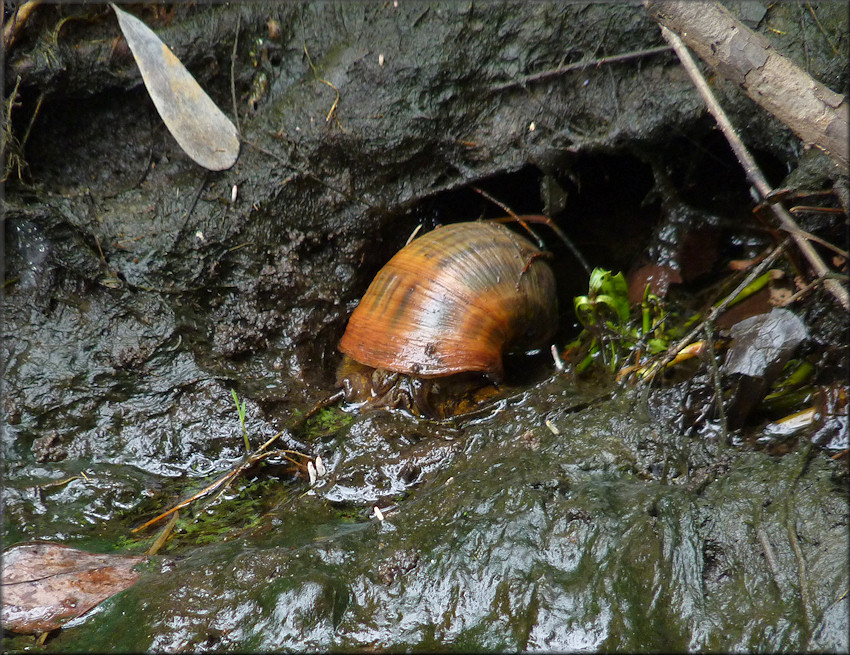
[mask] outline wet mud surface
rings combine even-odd
[[[725,261],[756,256],[770,240],[755,220],[745,179],[671,53],[524,82],[523,77],[567,63],[658,46],[659,30],[639,6],[607,5],[398,2],[145,8],[137,12],[163,39],[229,115],[231,56],[238,28],[234,79],[243,145],[235,167],[222,173],[205,173],[182,153],[159,121],[110,12],[99,6],[40,7],[6,59],[6,97],[21,76],[12,127],[21,134],[43,94],[25,151],[26,169],[10,177],[5,190],[3,333],[3,543],[45,539],[100,552],[143,553],[157,533],[129,531],[212,482],[245,455],[232,389],[246,405],[245,428],[254,447],[282,431],[278,446],[323,457],[329,473],[312,488],[281,459],[252,467],[215,502],[184,509],[174,537],[143,569],[141,582],[50,637],[49,650],[461,650],[847,650],[847,466],[829,456],[846,445],[846,417],[814,446],[804,436],[782,455],[756,446],[758,433],[723,446],[713,420],[691,421],[692,406],[711,391],[707,375],[646,390],[555,372],[547,353],[507,364],[509,381],[499,399],[468,416],[433,422],[396,412],[328,408],[304,424],[303,413],[333,391],[338,339],[370,279],[417,227],[504,214],[471,187],[477,185],[520,213],[550,213],[593,265],[621,271],[672,261],[690,290],[709,284]],[[832,184],[839,174],[733,88],[717,80],[717,92],[774,183]],[[831,41],[795,8],[771,6],[755,22],[826,85],[846,93],[846,15],[818,14]],[[804,351],[817,360],[821,385],[845,384],[847,316],[822,294],[796,311],[811,332]],[[587,290],[587,279],[566,248],[546,237],[559,287],[560,345],[578,332],[570,298]],[[824,216],[800,225],[839,241],[844,218]],[[33,646],[32,636],[10,638],[10,651]]]

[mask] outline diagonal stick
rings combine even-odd
[[[763,199],[767,198],[772,189],[754,159],[738,136],[734,128],[713,94],[686,47],[679,36],[664,26],[660,26],[663,36],[673,47],[683,66],[723,132],[732,149],[745,171],[747,178]],[[842,284],[830,276],[831,272],[789,213],[777,203],[769,206],[779,220],[781,227],[789,233],[819,278],[823,278],[824,286],[846,310],[850,310],[850,297]]]

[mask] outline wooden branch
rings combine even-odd
[[[664,37],[673,47],[682,64],[725,136],[738,160],[744,169],[748,180],[757,191],[762,199],[768,198],[773,191],[754,159],[736,133],[734,128],[713,94],[681,38],[662,25],[661,30]],[[819,278],[823,278],[824,286],[846,310],[850,310],[850,297],[846,288],[837,280],[829,277],[831,272],[808,239],[806,233],[799,228],[791,215],[777,202],[769,206],[778,219],[783,229],[789,233]]]
[[[850,160],[850,129],[850,107],[846,97],[834,92],[814,79],[790,60],[777,52],[765,37],[752,31],[732,16],[726,8],[715,2],[695,2],[676,0],[644,0],[644,5],[658,22],[679,35],[686,44],[718,73],[735,83],[752,99],[788,126],[804,143],[822,149],[845,171]]]
[[[661,46],[618,54],[589,60],[585,60],[564,65],[556,69],[543,71],[493,86],[489,90],[493,92],[537,82],[561,75],[571,71],[600,66],[607,64],[622,62],[670,51],[670,46]]]

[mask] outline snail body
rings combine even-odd
[[[454,390],[460,380],[488,380],[497,383],[504,379],[503,354],[513,349],[538,347],[553,334],[558,320],[554,276],[542,252],[529,241],[500,224],[489,222],[464,222],[437,228],[406,245],[380,270],[352,314],[338,348],[347,356],[337,374],[349,402],[382,398],[381,405],[420,407],[424,413],[434,414],[431,399],[435,387]]]

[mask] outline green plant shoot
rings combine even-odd
[[[245,401],[240,402],[236,393],[235,390],[231,390],[232,396],[236,405],[240,423],[242,429],[242,433],[246,448],[246,452],[251,452],[251,448],[245,422]]]

